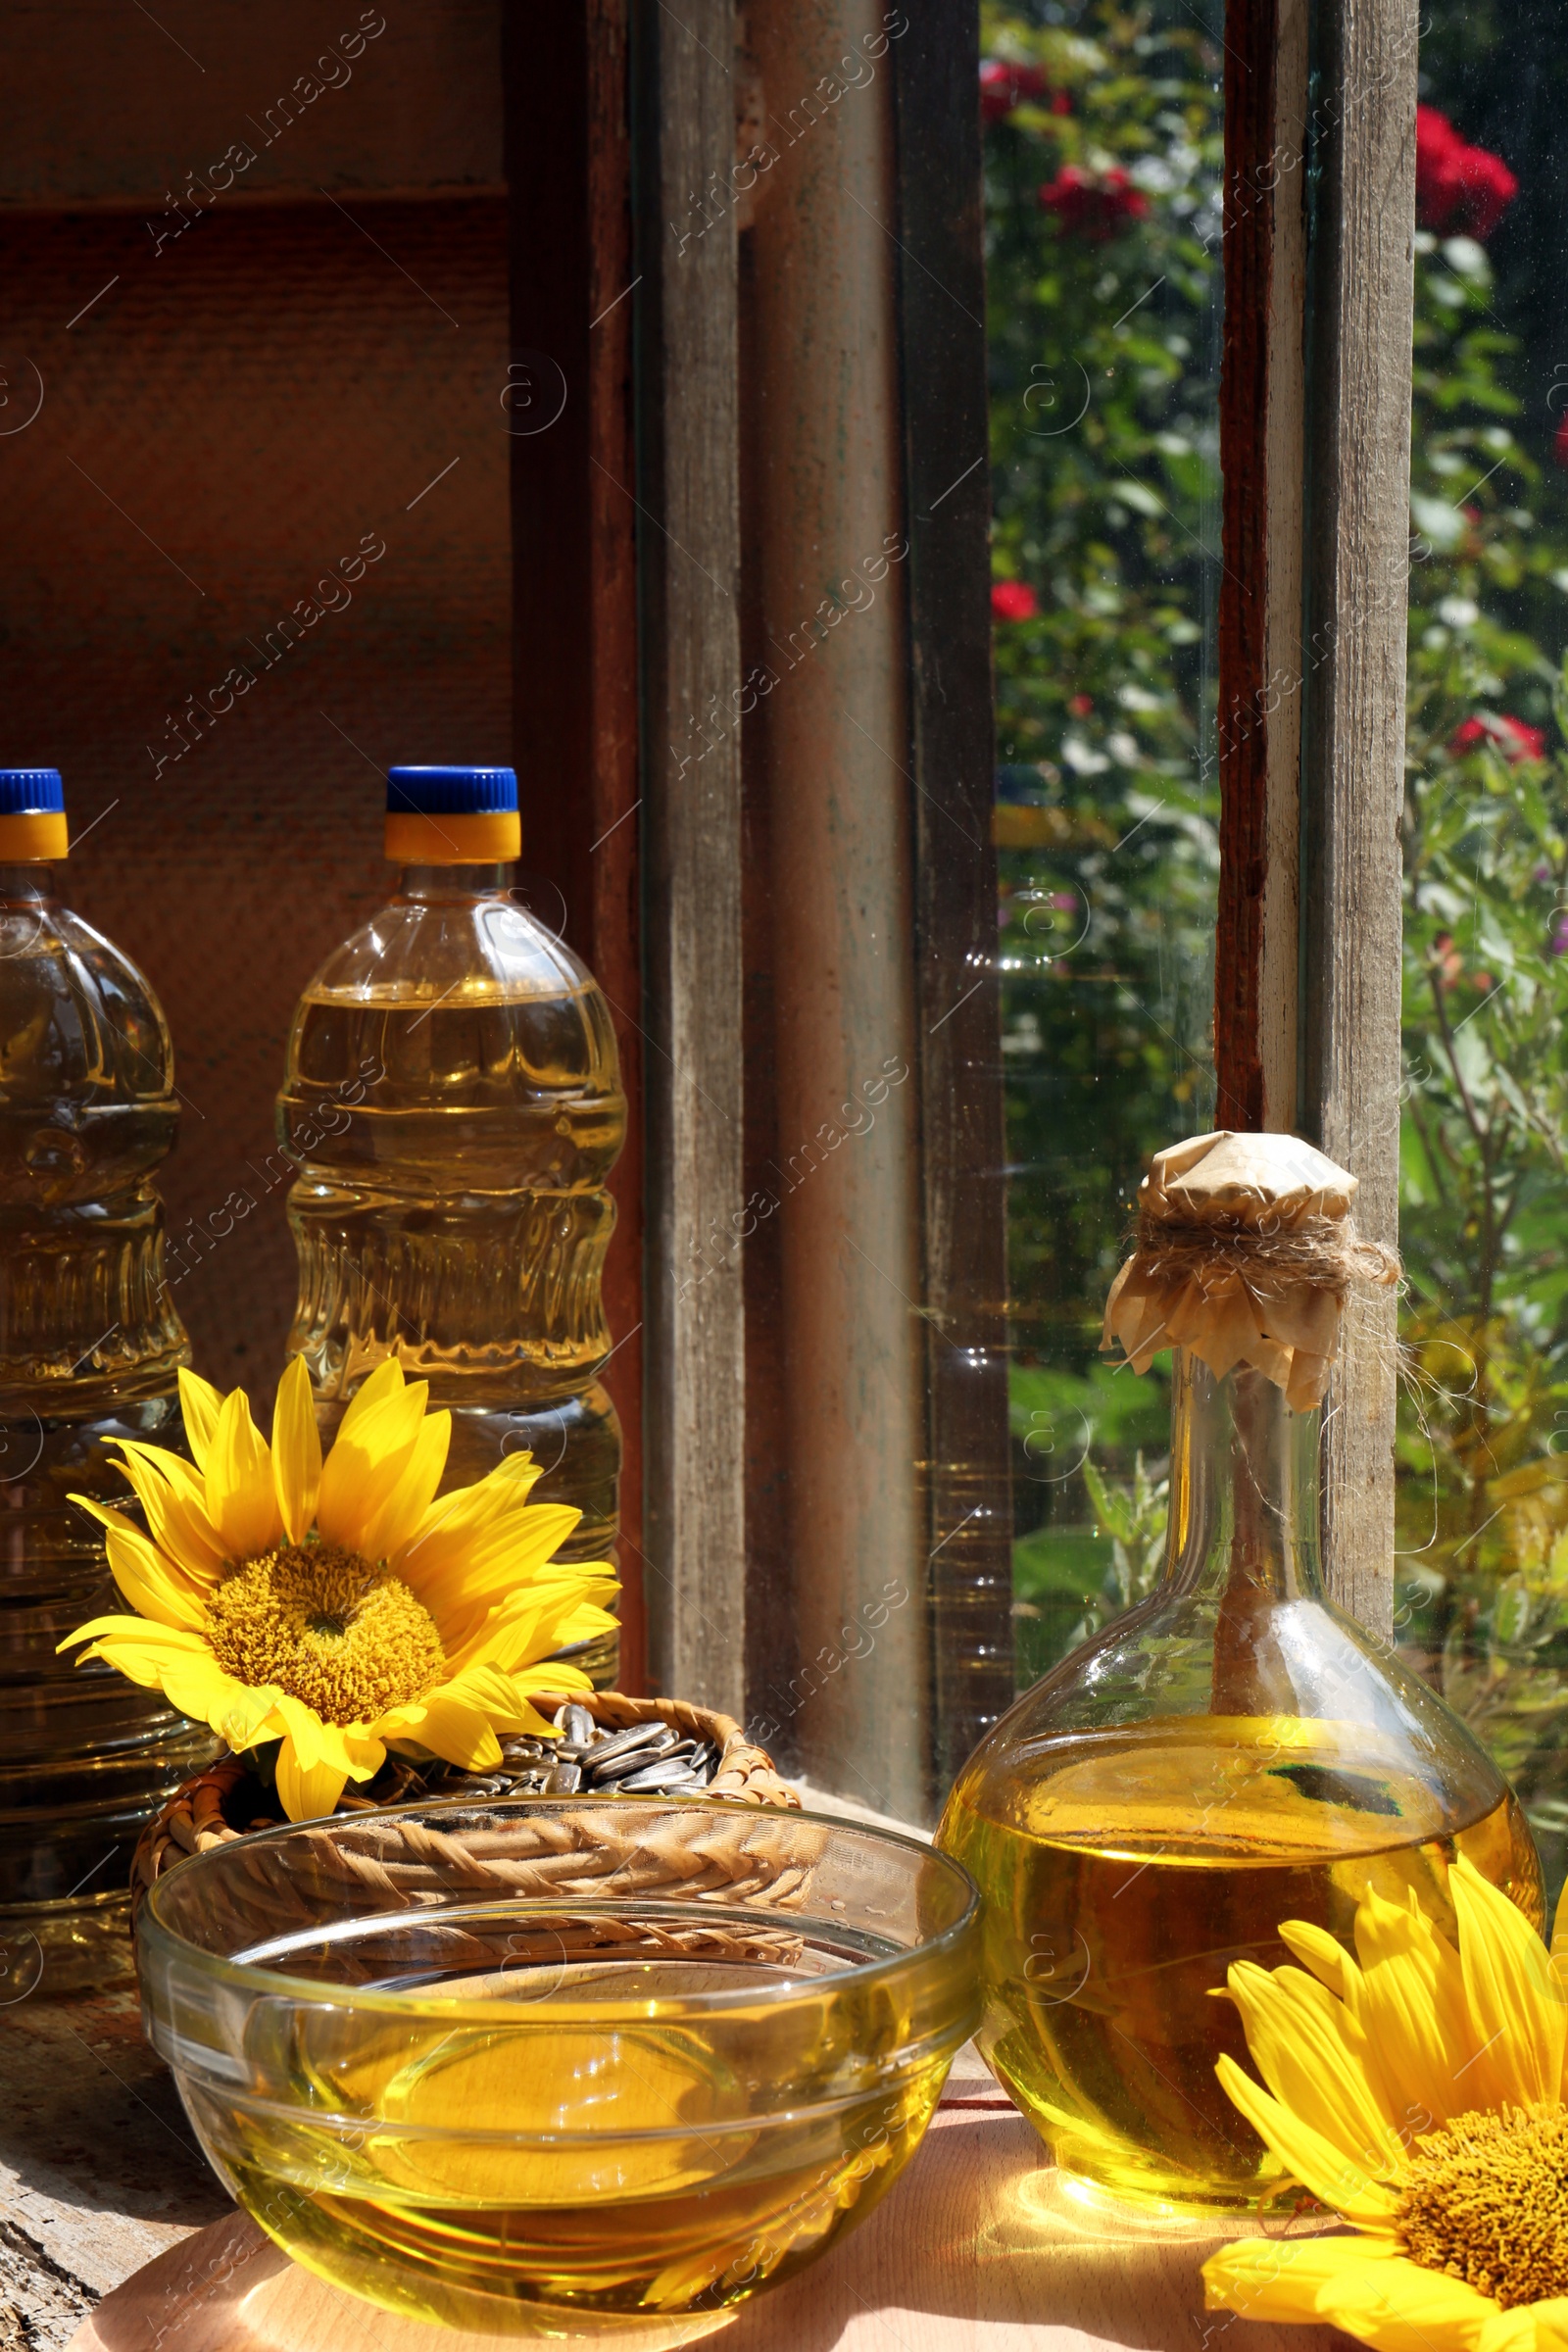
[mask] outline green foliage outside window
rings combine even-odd
[[[1124,1599],[1126,1542],[1095,1502],[1092,1482],[1132,1512],[1136,1456],[1164,1452],[1168,1387],[1096,1361],[1100,1308],[1121,1252],[1129,1201],[1150,1152],[1210,1117],[1211,946],[1218,862],[1212,651],[1219,530],[1217,418],[1220,127],[1217,44],[1190,15],[1091,5],[1066,24],[985,10],[989,321],[994,461],[999,863],[1014,1345],[1015,1601],[1021,1672],[1030,1680]],[[1148,1575],[1150,1511],[1164,1507],[1140,1494],[1136,1578]]]
[[[1010,1191],[1019,1652],[1028,1679],[1148,1585],[1157,1563],[1166,1391],[1096,1360],[1099,1309],[1124,1243],[1132,1193],[1148,1153],[1210,1118],[1209,1001],[1217,860],[1212,650],[1218,558],[1219,44],[1189,9],[1085,6],[984,11],[989,295],[992,370],[1002,955]],[[1399,1464],[1397,1613],[1401,1642],[1515,1775],[1547,1852],[1568,1840],[1568,430],[1525,345],[1532,277],[1514,262],[1500,294],[1488,247],[1517,184],[1495,154],[1465,142],[1466,78],[1449,8],[1430,45],[1449,82],[1424,94],[1416,283],[1405,871],[1402,1244],[1407,1266]]]

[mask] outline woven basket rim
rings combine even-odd
[[[766,1751],[747,1739],[740,1725],[721,1711],[667,1697],[636,1698],[613,1690],[537,1695],[533,1701],[542,1713],[564,1703],[582,1704],[598,1718],[603,1712],[620,1728],[659,1717],[719,1740],[720,1753],[711,1783],[683,1801],[709,1800],[758,1809],[801,1809],[799,1796],[777,1770]],[[165,1870],[191,1854],[263,1833],[262,1824],[233,1824],[227,1807],[251,1776],[242,1759],[226,1749],[179,1787],[142,1831],[132,1857],[129,1876],[133,1912]],[[507,1795],[484,1797],[458,1789],[446,1795],[438,1790],[342,1802],[328,1818],[357,1819],[415,1807],[521,1803],[550,1800]],[[684,1800],[674,1795],[658,1801],[677,1804]]]

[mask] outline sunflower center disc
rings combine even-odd
[[[1512,2108],[1500,2113],[1471,2112],[1419,2138],[1396,2220],[1407,2255],[1416,2264],[1459,2278],[1508,2310],[1568,2292],[1568,2111],[1560,2108],[1539,2115]]]
[[[215,1658],[223,1670],[248,1686],[272,1685],[314,1709],[324,1722],[343,1725],[375,1719],[388,1708],[419,1699],[438,1679],[447,1662],[433,1618],[405,1584],[354,1551],[319,1541],[281,1547],[229,1568],[208,1603],[206,1629]]]

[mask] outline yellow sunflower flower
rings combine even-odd
[[[1216,2067],[1228,2094],[1294,2178],[1352,2228],[1353,2234],[1250,2240],[1224,2247],[1202,2266],[1208,2306],[1256,2320],[1329,2324],[1386,2352],[1568,2352],[1568,2106],[1564,2102],[1568,2008],[1558,1971],[1565,1940],[1561,1910],[1552,1956],[1515,1905],[1461,1857],[1447,1878],[1458,1926],[1457,1950],[1421,1911],[1412,1890],[1404,1907],[1368,1889],[1356,1912],[1354,1959],[1322,1928],[1286,1922],[1279,1932],[1302,1968],[1232,1965],[1227,1980],[1265,2090],[1227,2056]]]
[[[568,1506],[526,1503],[540,1471],[525,1454],[508,1457],[482,1482],[436,1496],[450,1443],[451,1414],[426,1411],[428,1383],[406,1381],[396,1358],[385,1359],[355,1395],[323,1462],[305,1363],[295,1358],[279,1386],[270,1447],[255,1429],[243,1391],[223,1396],[185,1370],[179,1374],[185,1426],[196,1466],[162,1448],[122,1439],[119,1462],[145,1509],[146,1534],[122,1512],[81,1494],[73,1498],[105,1525],[109,1567],[135,1615],[101,1616],[67,1637],[141,1685],[161,1688],[177,1711],[210,1724],[235,1752],[277,1740],[276,1791],[291,1821],[331,1813],[347,1781],[371,1779],[391,1748],[483,1771],[502,1762],[497,1732],[551,1733],[529,1694],[589,1690],[581,1669],[543,1661],[554,1651],[611,1629],[612,1567],[552,1560],[581,1514]]]

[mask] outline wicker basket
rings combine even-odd
[[[260,1785],[236,1756],[223,1755],[200,1775],[182,1785],[141,1834],[130,1866],[132,1907],[138,1904],[162,1871],[186,1855],[233,1841],[253,1830],[276,1824],[275,1796]],[[633,1698],[612,1691],[571,1695],[601,1725],[613,1732],[660,1718],[684,1736],[705,1738],[720,1746],[719,1763],[705,1793],[762,1807],[798,1808],[800,1800],[763,1749],[748,1741],[740,1726],[728,1716],[677,1700]],[[429,1798],[464,1800],[462,1787],[426,1788],[418,1766],[394,1757],[378,1778],[375,1797],[348,1788],[336,1809],[341,1816]],[[535,1703],[547,1713],[562,1701],[541,1696]],[[379,1786],[390,1772],[390,1786]]]

